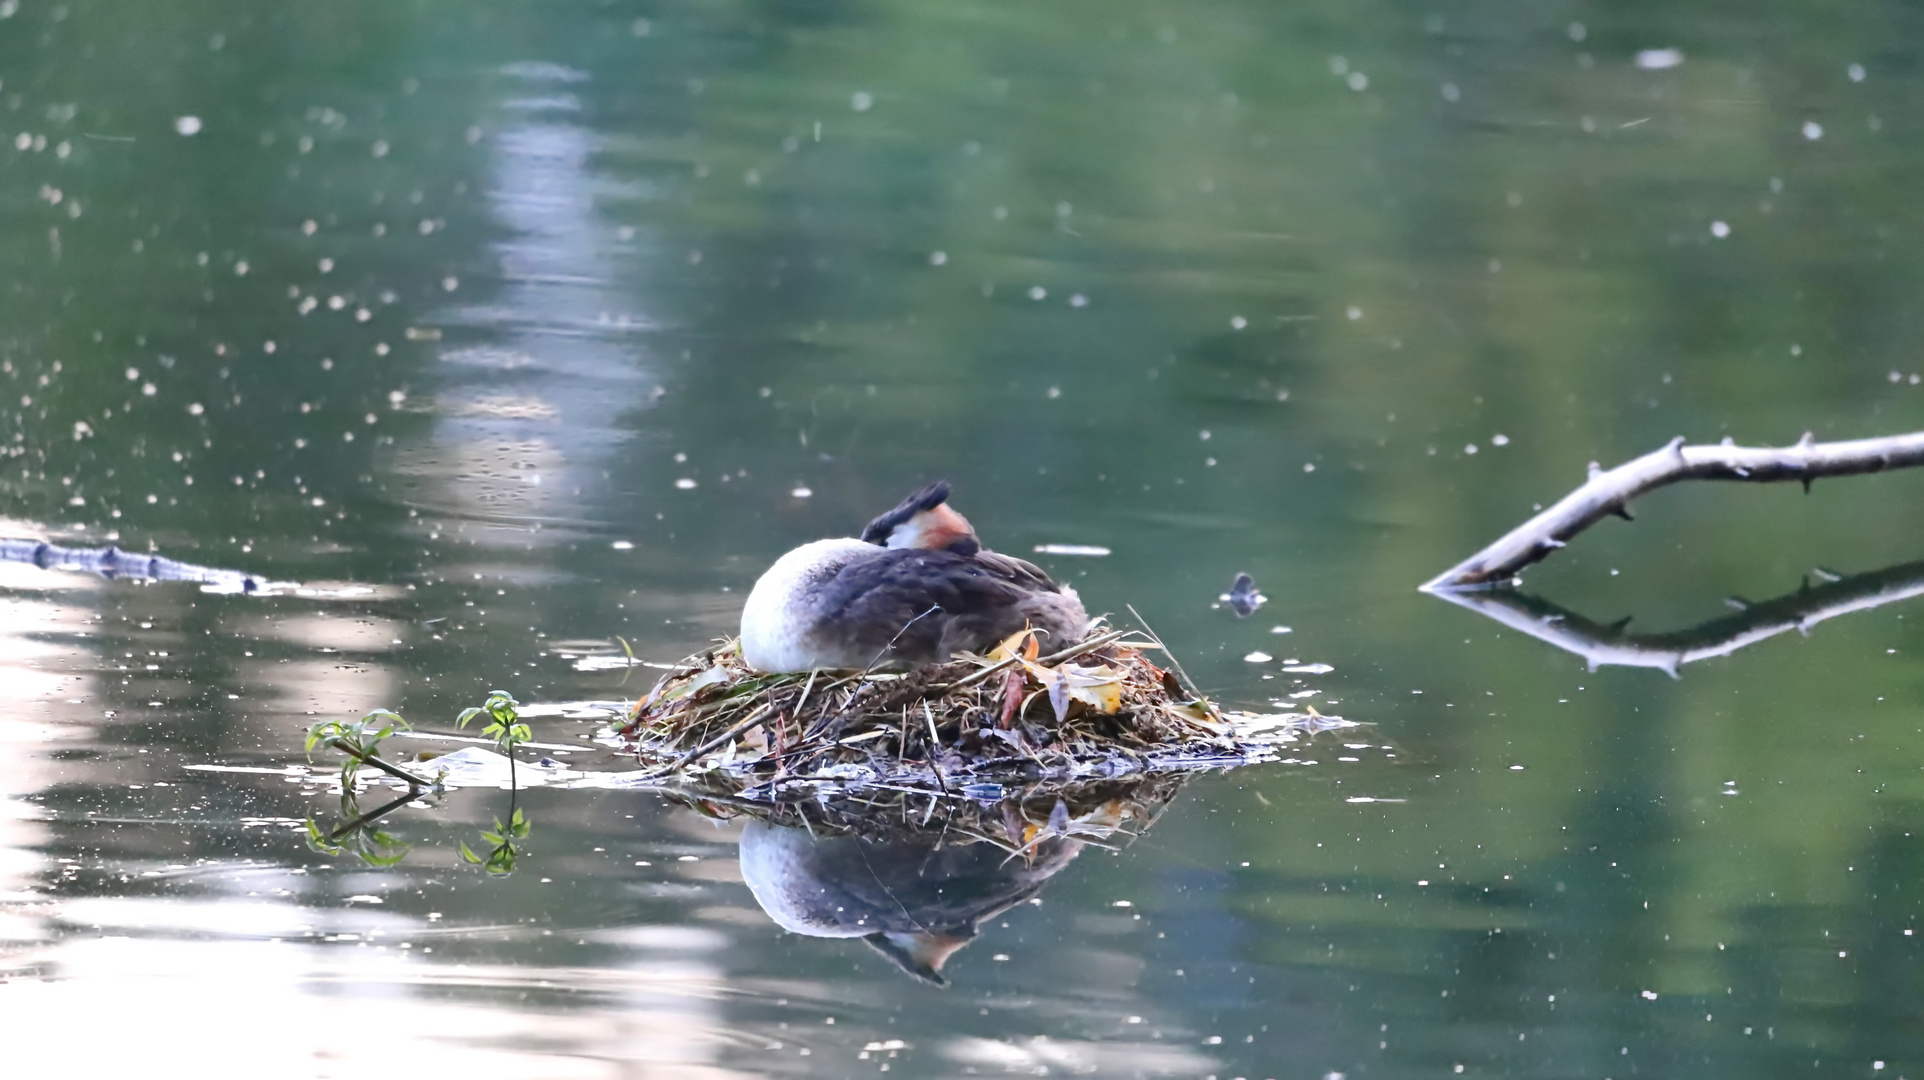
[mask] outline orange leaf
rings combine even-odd
[[[1012,634],[1001,642],[989,655],[990,660],[1000,661],[1017,657],[1025,638],[1033,638],[1033,631],[1026,628]]]
[[[1022,670],[1018,668],[1006,672],[1004,687],[1004,701],[998,723],[999,727],[1005,730],[1009,728],[1013,717],[1021,704],[1026,681]]]

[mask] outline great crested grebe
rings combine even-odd
[[[1041,632],[1044,652],[1067,646],[1083,638],[1089,619],[1074,590],[1057,584],[1034,564],[984,549],[966,519],[945,504],[952,486],[943,480],[923,488],[866,526],[860,539],[827,539],[808,543],[785,554],[757,581],[743,609],[740,640],[745,661],[762,672],[911,665],[944,661],[959,650],[983,651],[1027,625]]]

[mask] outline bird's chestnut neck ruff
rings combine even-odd
[[[977,553],[981,546],[969,521],[944,503],[916,513],[898,525],[886,536],[885,547],[897,549],[946,550],[965,556]]]

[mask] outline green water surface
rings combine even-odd
[[[1415,588],[1584,478],[1678,436],[1766,444],[1924,429],[1924,11],[1913,3],[1446,4],[955,0],[340,0],[334,3],[0,1],[0,533],[150,551],[311,587],[265,598],[0,565],[0,1022],[14,1066],[87,1073],[175,1057],[215,1076],[919,1076],[1924,1076],[1924,606],[1892,603],[1664,672],[1585,661]],[[633,697],[639,680],[581,657],[678,658],[734,627],[745,591],[774,556],[809,538],[849,534],[915,485],[943,476],[991,546],[1096,545],[1106,557],[1034,555],[1098,611],[1141,610],[1200,684],[1240,707],[1306,703],[1372,726],[1285,764],[1203,778],[1132,844],[1084,854],[949,961],[947,990],[914,981],[856,942],[789,935],[763,915],[736,869],[736,832],[642,793],[532,790],[520,797],[535,826],[512,877],[492,879],[457,853],[507,807],[505,792],[469,789],[385,820],[414,850],[387,869],[309,850],[300,823],[336,808],[319,778],[188,767],[295,768],[308,724],[390,706],[437,732],[496,686],[532,703]],[[1819,581],[1924,559],[1924,475],[1815,485],[1690,485],[1655,494],[1528,574],[1529,589],[1597,623],[1676,631]],[[582,767],[622,767],[580,719],[533,721]],[[1241,570],[1270,598],[1246,620],[1216,602]]]

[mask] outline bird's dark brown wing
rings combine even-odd
[[[875,655],[884,662],[927,663],[947,658],[942,646],[982,649],[1021,627],[1023,618],[1017,609],[1025,594],[1041,588],[1053,591],[1055,587],[1040,570],[1020,560],[999,557],[965,556],[942,550],[886,549],[846,566],[822,587],[822,612],[817,631],[838,648]]]
[[[1025,560],[984,549],[973,556],[988,572],[1026,589],[1059,592],[1061,588],[1041,568]]]

